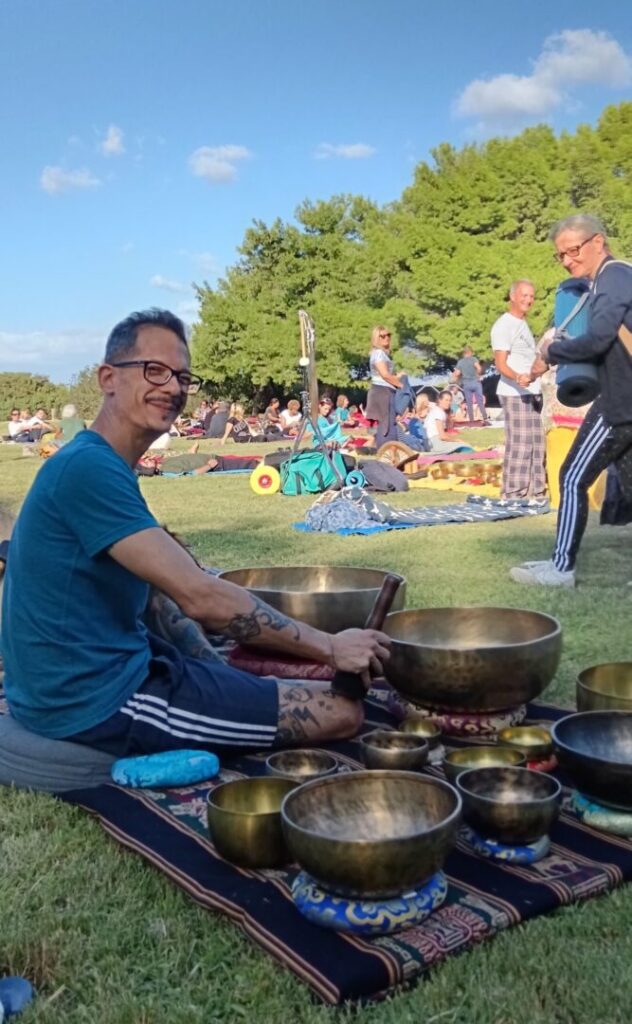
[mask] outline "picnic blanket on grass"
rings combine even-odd
[[[376,499],[360,486],[343,487],[340,492],[327,492],[315,501],[306,513],[305,522],[293,524],[295,529],[305,532],[335,533],[342,536],[379,533],[389,530],[415,527],[493,521],[548,513],[550,509],[548,504],[540,506],[532,505],[526,500],[507,500],[472,494],[468,495],[465,502],[453,505],[427,506],[405,509],[397,508]]]
[[[445,865],[449,886],[446,902],[422,924],[389,936],[367,939],[323,929],[302,917],[293,903],[289,890],[298,869],[252,871],[232,866],[216,853],[207,833],[206,800],[210,784],[165,790],[126,790],[113,784],[65,793],[61,798],[94,814],[110,837],[144,858],[203,907],[226,915],[260,948],[306,983],[320,1000],[337,1006],[347,1001],[375,999],[418,981],[440,961],[517,924],[571,902],[605,893],[632,877],[632,840],[609,836],[584,825],[567,810],[553,829],[551,854],[529,868],[480,859],[460,840]],[[366,730],[395,722],[387,709],[393,696],[387,688],[374,688],[366,702]],[[223,762],[220,781],[265,773],[265,755],[254,755]],[[357,740],[326,746],[337,754],[344,770],[360,766]],[[568,712],[537,702],[529,706],[530,719],[540,721],[559,718]],[[452,747],[476,742],[470,738],[462,742],[449,740]],[[442,778],[441,768],[427,768],[428,772]]]

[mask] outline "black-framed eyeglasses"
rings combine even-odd
[[[596,233],[587,238],[579,244],[575,246],[572,246],[563,251],[557,252],[553,255],[553,259],[561,264],[566,257],[575,258],[579,255],[583,246],[596,237]]]
[[[142,366],[145,380],[149,383],[159,386],[167,384],[174,376],[181,388],[189,394],[197,393],[203,381],[199,376],[192,374],[186,370],[175,370],[163,363],[153,360],[129,360],[109,364],[114,367],[121,368],[136,366]]]

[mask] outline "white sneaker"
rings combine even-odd
[[[514,581],[524,584],[563,587],[575,587],[575,570],[563,571],[558,570],[551,561],[543,563],[527,564],[510,569],[510,576]]]

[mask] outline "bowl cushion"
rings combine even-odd
[[[445,901],[448,887],[447,880],[443,872],[439,871],[420,888],[390,899],[376,900],[349,899],[328,892],[317,885],[306,872],[301,872],[296,876],[292,888],[292,894],[296,905],[302,914],[312,922],[331,929],[348,932],[363,936],[384,935],[421,923]]]
[[[550,840],[548,836],[544,836],[532,843],[523,845],[512,845],[504,844],[496,840],[484,838],[467,826],[463,826],[460,830],[460,836],[469,847],[478,855],[484,858],[510,862],[514,864],[528,865],[537,862],[547,856],[550,850]]]

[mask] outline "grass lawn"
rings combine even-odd
[[[198,908],[138,857],[119,848],[83,813],[47,797],[0,790],[0,971],[27,975],[37,987],[39,998],[19,1019],[22,1024],[207,1024],[245,1020],[260,1022],[355,1020],[360,1024],[611,1024],[629,1021],[632,997],[632,886],[518,927],[460,957],[450,959],[414,989],[381,1004],[352,1011],[335,1011],[313,1003],[307,989],[256,949],[221,917]],[[548,557],[554,533],[555,515],[489,524],[436,527],[349,538],[301,534],[290,527],[305,514],[310,498],[255,497],[245,476],[142,480],[142,489],[158,518],[187,537],[203,562],[228,568],[258,564],[353,564],[395,569],[408,577],[408,607],[468,604],[523,606],[555,614],[565,630],[562,663],[546,697],[572,707],[576,671],[598,661],[632,659],[632,548],[632,526],[600,529],[593,515],[581,551],[576,591],[521,588],[508,579],[508,568],[519,561]],[[0,498],[15,512],[38,468],[40,460],[23,458],[14,445],[0,447]],[[391,499],[400,506],[454,502],[455,495],[419,489]],[[498,434],[489,430],[484,441],[496,441]]]

